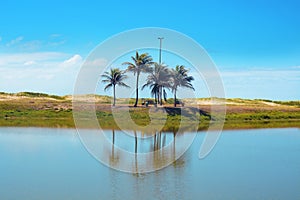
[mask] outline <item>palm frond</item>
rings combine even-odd
[[[122,82],[119,82],[118,85],[124,87],[129,88],[131,87],[126,84]]]
[[[111,87],[114,85],[111,83],[107,85],[106,85],[104,89],[104,91],[106,91]]]

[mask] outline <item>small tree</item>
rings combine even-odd
[[[115,90],[116,85],[129,88],[130,87],[123,82],[127,77],[128,76],[124,74],[125,72],[120,70],[119,68],[111,68],[109,72],[106,72],[102,75],[101,75],[103,79],[102,82],[107,84],[104,89],[104,91],[108,90],[109,88],[113,87],[113,106],[115,106],[116,99],[116,95]]]

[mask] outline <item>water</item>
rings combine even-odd
[[[160,199],[168,200],[199,199],[300,199],[300,129],[268,129],[224,131],[218,143],[209,156],[202,160],[198,160],[198,153],[204,134],[198,134],[190,149],[174,164],[155,172],[137,175],[119,172],[103,165],[87,152],[79,140],[75,130],[69,129],[23,128],[0,128],[0,200],[13,199],[31,200],[36,199],[105,199],[141,199],[145,200]],[[115,138],[116,142],[123,143],[124,148],[134,151],[134,147],[128,146],[126,137],[116,133]],[[140,141],[138,151],[145,151],[142,147],[144,143]],[[171,135],[166,135],[166,144],[170,141]],[[112,131],[107,131],[108,136]]]

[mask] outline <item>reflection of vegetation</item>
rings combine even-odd
[[[179,168],[184,167],[185,164],[184,155],[182,156],[178,159],[173,162],[173,166],[176,168]]]
[[[116,130],[112,129],[112,143],[111,148],[110,161],[110,165],[114,166],[115,165],[119,162],[119,156],[116,152],[115,154],[115,131]]]

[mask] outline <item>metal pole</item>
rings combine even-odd
[[[159,63],[161,66],[161,54],[162,44],[162,40],[165,38],[161,37],[158,37],[158,38],[160,41],[159,58]],[[163,89],[161,85],[159,88],[159,93],[160,99],[157,100],[161,103],[159,104],[162,105],[162,91]]]
[[[162,45],[162,41],[164,38],[162,37],[158,37],[159,41],[160,39],[160,43],[159,56],[159,64],[161,64],[161,53]]]

